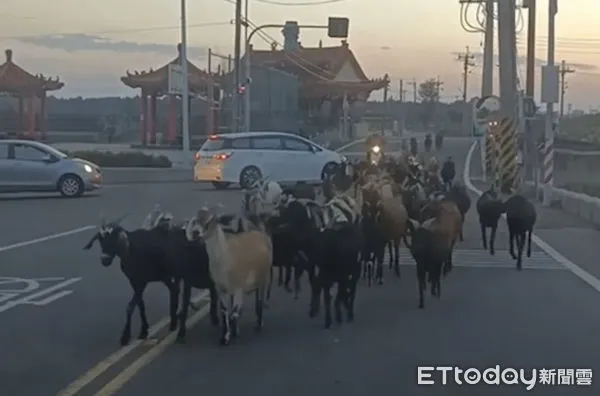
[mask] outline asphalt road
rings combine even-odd
[[[116,394],[129,396],[208,393],[217,395],[281,393],[292,395],[351,395],[403,393],[409,395],[517,395],[526,393],[523,385],[498,386],[417,385],[417,366],[451,366],[485,368],[499,365],[505,368],[600,369],[597,337],[600,321],[597,291],[580,280],[548,254],[536,247],[523,272],[517,272],[506,251],[507,237],[504,224],[499,233],[495,258],[482,251],[475,213],[468,213],[464,241],[458,245],[455,255],[456,270],[443,282],[441,301],[427,296],[425,310],[417,309],[415,272],[404,248],[401,280],[388,273],[385,286],[358,288],[356,322],[327,330],[322,329],[322,318],[310,320],[307,316],[307,286],[298,301],[278,289],[266,313],[266,330],[260,335],[252,330],[251,298],[243,320],[240,341],[226,350],[217,346],[218,332],[204,319],[188,332],[188,344],[168,346],[168,337],[164,343],[145,342],[114,362],[104,374],[95,368],[85,389],[61,395]],[[239,192],[218,192],[187,184],[116,186],[103,192],[103,196],[74,200],[13,200],[0,203],[0,246],[0,269],[0,277],[80,279],[64,288],[74,292],[47,304],[19,304],[4,310],[7,285],[0,282],[0,349],[4,358],[0,364],[0,382],[3,394],[18,396],[54,395],[116,350],[130,290],[117,266],[107,269],[100,266],[98,250],[89,252],[80,250],[94,231],[90,230],[17,248],[9,245],[95,224],[101,211],[112,217],[130,212],[123,225],[137,227],[156,202],[180,217],[188,216],[206,201],[231,206],[238,204]],[[154,323],[167,314],[167,293],[161,285],[151,286],[146,293],[149,320]],[[532,394],[551,395],[598,395],[598,379],[593,386],[536,386]],[[447,139],[441,156],[453,155],[461,169],[470,143],[464,139]],[[567,224],[550,212],[541,212],[541,232],[566,224],[571,228],[586,229],[576,221]],[[574,237],[564,234],[562,253],[577,262]],[[592,239],[586,249],[594,251]]]

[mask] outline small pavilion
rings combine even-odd
[[[174,145],[177,140],[177,133],[178,95],[169,93],[169,64],[181,64],[181,43],[177,47],[178,56],[167,64],[156,70],[127,72],[126,76],[121,77],[121,81],[129,87],[141,90],[140,113],[140,133],[142,145],[157,144],[157,98],[169,96],[168,127],[167,136],[169,144]],[[190,96],[195,95],[206,98],[211,86],[217,85],[215,77],[197,67],[188,60],[187,64],[188,70],[188,80]],[[207,115],[208,131],[217,130],[218,112],[215,105],[209,107],[209,114]]]
[[[65,85],[57,79],[48,78],[41,74],[33,75],[23,69],[13,62],[13,51],[10,49],[5,50],[6,60],[0,67],[0,92],[8,94],[18,99],[18,112],[17,137],[32,139],[36,139],[35,133],[39,127],[40,134],[39,138],[44,141],[46,137],[47,119],[47,113],[46,102],[47,92],[61,89]],[[36,117],[39,121],[39,125],[36,125]]]

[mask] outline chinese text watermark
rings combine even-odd
[[[505,368],[498,365],[481,370],[477,368],[463,368],[455,366],[419,366],[417,370],[417,385],[446,385],[452,383],[459,385],[474,385],[478,384],[497,385],[523,385],[527,390],[531,390],[537,385],[565,385],[592,386],[592,369],[588,368],[550,369],[525,369]]]

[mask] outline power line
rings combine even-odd
[[[92,35],[117,34],[122,33],[147,32],[152,31],[177,30],[181,26],[175,25],[173,26],[164,26],[150,27],[127,29],[80,32],[68,32],[50,33],[22,36],[0,36],[0,39],[11,40],[15,40],[27,38],[36,38],[44,36],[58,36],[81,35],[83,34]],[[187,28],[195,28],[232,25],[232,21],[214,22],[192,24],[188,24]]]
[[[463,68],[463,100],[466,104],[467,101],[468,77],[471,71],[471,68],[476,66],[474,61],[475,57],[470,51],[467,45],[465,53],[459,54],[457,60],[462,62]]]

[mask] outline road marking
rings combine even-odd
[[[141,370],[148,365],[163,353],[166,349],[169,346],[175,342],[177,334],[176,332],[172,332],[159,343],[151,348],[151,349],[141,356],[130,365],[95,394],[95,396],[112,396],[117,392]],[[201,310],[197,312],[188,319],[188,327],[190,328],[194,326],[204,317],[208,314],[210,308],[208,303]]]
[[[600,280],[589,273],[565,257],[540,238],[533,233],[532,241],[555,260],[570,270],[570,271],[597,291],[600,292]],[[467,154],[463,171],[463,180],[468,189],[480,196],[483,192],[475,187],[471,181],[470,176],[470,166],[473,154],[478,141],[474,141]],[[507,218],[504,214],[503,218]]]
[[[1,298],[2,302],[7,301],[2,305],[0,307],[0,313],[16,307],[20,305],[27,305],[44,306],[53,302],[72,293],[72,291],[61,291],[55,294],[50,294],[60,289],[64,288],[81,280],[83,278],[79,277],[65,280],[55,285],[45,288],[38,292],[14,300],[10,300],[10,298],[15,297],[23,292],[16,292],[12,290],[5,291],[11,293],[11,297],[7,299],[8,294]],[[46,297],[40,301],[33,301],[40,298],[42,297]],[[4,292],[2,289],[0,292]]]
[[[110,355],[59,392],[55,396],[75,396],[84,388],[115,364],[124,358],[138,346],[146,342],[146,340],[136,340],[126,346],[121,348]],[[149,329],[148,339],[153,338],[165,327],[169,324],[170,320],[168,316],[163,318]],[[197,304],[208,297],[208,291],[203,291],[191,299],[193,304]],[[187,320],[189,324],[194,316]]]
[[[7,251],[23,247],[56,239],[68,236],[86,231],[98,227],[94,225],[89,225],[85,226],[60,233],[53,234],[38,238],[9,245],[5,246],[0,246],[0,252]]]
[[[501,269],[515,269],[515,262],[509,254],[508,250],[500,250],[493,256],[486,251],[481,249],[456,249],[453,254],[453,265],[456,267],[470,268]],[[544,252],[534,251],[524,264],[524,269],[541,270],[559,270],[563,271],[567,269]],[[400,265],[405,266],[415,266],[415,262],[409,252],[402,250],[399,257]],[[389,262],[389,253],[384,254],[384,262]]]

